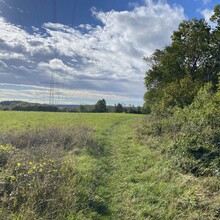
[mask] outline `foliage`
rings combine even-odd
[[[159,113],[166,111],[168,108],[176,106],[182,108],[190,104],[191,104],[199,89],[203,87],[205,83],[210,82],[213,86],[213,90],[216,90],[217,86],[217,76],[220,66],[219,60],[220,58],[220,46],[218,38],[220,31],[218,24],[214,30],[203,20],[192,19],[188,21],[183,21],[179,26],[178,30],[173,33],[171,45],[167,46],[162,50],[156,50],[151,57],[146,57],[145,60],[151,65],[151,69],[147,71],[145,79],[145,84],[148,90],[145,95],[145,105],[149,107],[156,112],[159,111]],[[216,5],[215,12],[212,20],[219,22],[219,9]]]
[[[219,149],[220,137],[220,100],[210,90],[212,89],[208,86],[201,90],[200,90],[193,103],[189,107],[184,109],[183,112],[179,111],[174,114],[173,118],[174,124],[177,120],[180,121],[184,121],[181,126],[180,134],[177,137],[174,144],[173,144],[179,166],[183,168],[184,170],[189,171],[196,175],[220,175],[219,164],[220,166],[220,153]]]
[[[211,21],[216,23],[212,27],[204,20],[193,19],[188,21],[183,21],[179,26],[178,30],[173,33],[171,45],[167,46],[162,50],[156,50],[152,56],[144,59],[152,65],[150,70],[146,73],[145,83],[148,90],[145,95],[145,105],[151,110],[152,114],[143,124],[139,132],[140,136],[148,136],[157,137],[169,145],[163,149],[169,153],[176,165],[180,167],[183,171],[191,173],[196,176],[213,175],[220,175],[220,153],[219,148],[220,138],[220,103],[218,83],[218,73],[220,69],[220,43],[219,39],[220,29],[220,5],[216,5]]]
[[[219,28],[220,26],[220,5],[219,4],[215,6],[214,10],[214,14],[212,15],[210,20],[217,23],[217,28]]]
[[[191,105],[183,109],[179,108],[175,109],[171,115],[161,116],[152,115],[144,122],[140,131],[142,136],[161,136],[163,138],[168,136],[170,148],[166,149],[171,151],[171,154],[174,159],[176,164],[184,170],[198,176],[203,175],[220,175],[219,164],[220,166],[220,154],[219,150],[220,136],[220,100],[219,93],[215,94],[212,89],[211,84],[208,84],[200,90]]]
[[[103,100],[99,100],[95,105],[95,107],[94,111],[97,112],[104,113],[102,112],[107,112],[106,102],[105,99],[101,99]]]
[[[115,105],[115,107],[114,111],[118,113],[122,113],[123,112],[123,108],[122,104],[118,103],[119,104]]]

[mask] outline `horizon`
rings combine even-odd
[[[75,106],[79,107],[80,105],[87,106],[95,106],[95,104],[100,100],[96,100],[98,101],[92,104],[77,104],[73,103],[67,104],[51,104],[47,103],[33,102],[26,101],[20,100],[4,100],[0,101],[0,106],[2,102],[21,102],[31,104],[47,105],[55,106],[59,107],[60,106]],[[122,106],[126,108],[129,107],[144,107],[139,105],[136,106],[131,104],[127,105],[126,103],[115,103],[113,104],[106,104],[107,107],[113,107],[117,105],[117,104],[121,104]]]

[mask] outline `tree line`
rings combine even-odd
[[[105,99],[99,99],[95,105],[81,105],[73,107],[64,107],[53,105],[41,104],[37,103],[33,103],[18,101],[6,101],[0,102],[0,110],[6,111],[10,110],[15,111],[35,111],[56,112],[67,112],[96,113],[105,113],[109,112],[114,113],[126,113],[141,114],[145,114],[148,112],[143,107],[139,106],[135,107],[136,106],[123,106],[123,105],[119,103],[114,105],[115,106],[107,106],[106,101]]]
[[[93,106],[88,107],[84,105],[80,105],[79,110],[79,112],[95,112],[102,113],[109,112],[122,113],[126,113],[143,114],[147,114],[147,112],[143,107],[139,106],[135,107],[136,106],[124,106],[120,103],[116,104],[113,106],[108,106],[106,105],[106,101],[105,99],[101,99]]]

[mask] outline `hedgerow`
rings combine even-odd
[[[174,160],[175,164],[186,172],[189,172],[197,176],[206,175],[220,175],[220,110],[220,98],[219,93],[214,93],[210,85],[208,84],[199,91],[192,104],[182,109],[180,108],[175,108],[163,115],[151,115],[146,119],[139,130],[139,134],[142,138],[150,136],[160,138],[161,143],[167,140],[165,149]]]

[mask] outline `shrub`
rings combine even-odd
[[[219,93],[215,94],[212,90],[211,85],[207,84],[204,88],[200,90],[192,104],[183,109],[177,108],[168,111],[169,113],[165,115],[152,115],[147,118],[142,125],[141,129],[139,129],[139,136],[145,136],[162,137],[161,142],[165,142],[165,137],[169,139],[167,150],[174,159],[175,163],[185,171],[190,172],[197,176],[204,175],[220,175],[220,116],[220,98]]]
[[[182,121],[181,129],[177,137],[173,146],[174,150],[177,155],[177,164],[185,170],[191,172],[196,175],[209,175],[220,174],[219,166],[220,164],[220,120],[219,103],[216,98],[216,97],[211,91],[210,86],[207,86],[199,92],[196,98],[192,104],[180,112],[176,112],[171,121],[174,122],[178,120]]]

